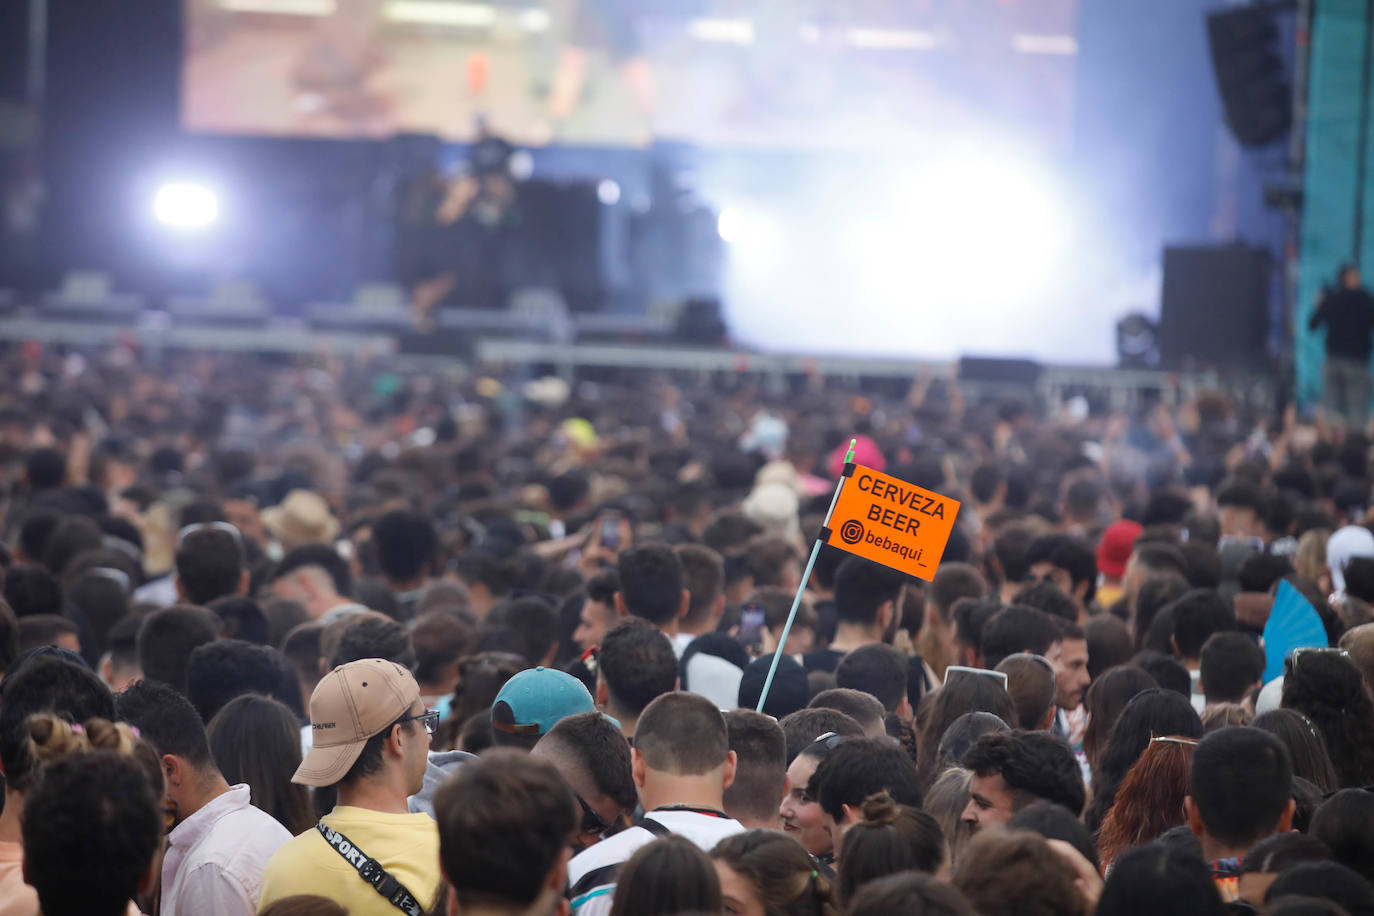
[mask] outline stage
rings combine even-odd
[[[344,305],[313,307],[307,319],[274,317],[250,308],[218,312],[201,308],[193,315],[142,309],[136,297],[125,297],[102,308],[89,301],[78,310],[70,301],[51,300],[37,307],[15,308],[0,317],[0,343],[36,343],[88,351],[122,344],[138,349],[149,361],[168,351],[238,352],[306,358],[328,356],[384,362],[414,372],[438,371],[458,366],[478,372],[497,372],[517,366],[532,374],[555,374],[571,381],[590,373],[746,374],[780,386],[804,378],[844,381],[858,387],[868,383],[898,384],[918,376],[958,383],[967,398],[1001,398],[1037,402],[1049,408],[1079,394],[1113,409],[1130,409],[1147,402],[1177,403],[1203,389],[1221,389],[1254,406],[1272,406],[1279,396],[1273,376],[1214,372],[1173,372],[990,359],[941,360],[761,351],[732,346],[701,346],[677,342],[672,322],[662,317],[598,315],[550,317],[538,314],[464,309],[447,309],[433,330],[420,334],[402,314],[365,313]]]

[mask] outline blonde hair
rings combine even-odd
[[[74,753],[98,750],[108,750],[134,759],[144,769],[154,793],[160,796],[164,789],[160,760],[154,750],[128,724],[112,722],[102,718],[93,718],[82,724],[74,724],[49,711],[31,715],[26,722],[27,732],[20,770],[25,774],[22,780],[15,780],[14,789],[25,792],[33,787],[46,764]]]
[[[1201,717],[1205,733],[1227,727],[1246,726],[1250,725],[1253,718],[1253,714],[1249,707],[1242,703],[1218,703],[1207,707]]]
[[[114,723],[102,718],[94,718],[82,725],[75,725],[51,713],[37,713],[28,718],[28,746],[35,759],[41,764],[73,752],[88,750],[112,750],[123,755],[131,755],[139,739],[130,726],[124,723]]]
[[[1294,566],[1299,575],[1314,582],[1318,582],[1327,571],[1326,556],[1326,545],[1331,533],[1330,529],[1317,528],[1306,531],[1299,539],[1294,559]]]
[[[972,839],[971,827],[961,819],[970,798],[969,787],[972,776],[970,772],[953,766],[940,774],[927,792],[923,809],[932,816],[941,828],[949,847],[951,865],[957,863],[964,849]]]

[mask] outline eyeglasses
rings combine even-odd
[[[440,712],[436,710],[427,710],[426,712],[417,715],[405,717],[397,721],[401,722],[418,721],[422,723],[427,734],[432,735],[436,732],[440,719]]]
[[[580,832],[584,834],[589,834],[593,833],[599,836],[605,833],[610,829],[610,825],[579,795],[574,793],[576,799],[582,810],[583,815]]]
[[[195,523],[185,526],[178,532],[177,541],[177,548],[181,547],[188,536],[199,531],[221,531],[232,535],[236,543],[242,548],[243,544],[242,535],[234,525],[224,521],[211,521],[209,522]]]
[[[1005,690],[1008,684],[1008,677],[1006,673],[992,670],[959,666],[949,666],[946,670],[943,682],[944,685],[948,685],[952,674],[965,674],[975,676],[991,677],[999,680]]]

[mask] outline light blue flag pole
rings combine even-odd
[[[830,521],[849,471],[852,467],[856,448],[856,439],[852,439],[845,457],[845,471],[838,482],[822,526],[822,531],[815,541],[777,646],[756,708],[757,712],[762,712],[782,656],[783,649],[787,642],[803,596],[828,530]]]

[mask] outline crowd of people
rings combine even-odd
[[[1374,535],[1372,439],[1324,420],[1261,416],[1215,391],[1121,415],[1081,395],[1066,404],[966,403],[958,386],[918,377],[906,391],[864,391],[815,377],[781,390],[738,377],[609,376],[570,383],[529,374],[407,373],[380,364],[143,354],[131,345],[85,354],[26,347],[0,354],[0,481],[3,485],[0,628],[0,916],[352,916],[408,914],[874,916],[1225,913],[1374,915]],[[931,582],[825,547],[802,579],[852,436],[858,462],[961,501],[953,534]],[[1277,592],[1292,587],[1318,613],[1325,634],[1272,669],[1262,638]]]

